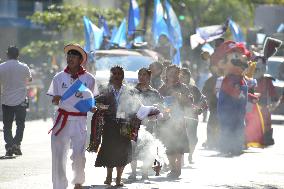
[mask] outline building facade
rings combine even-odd
[[[32,40],[39,39],[45,37],[41,33],[40,29],[30,22],[26,17],[32,15],[36,11],[41,11],[47,9],[48,6],[55,3],[62,3],[62,0],[40,0],[42,1],[36,0],[0,0],[0,57],[3,62],[6,58],[5,50],[6,51],[8,45],[15,45],[20,48],[28,44]]]

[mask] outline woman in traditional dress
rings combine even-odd
[[[162,105],[162,98],[157,90],[150,86],[151,72],[151,70],[146,68],[141,68],[138,73],[138,83],[135,88],[137,89],[135,93],[136,93],[137,97],[141,100],[142,104],[146,106],[153,106],[155,103],[157,106]],[[136,180],[136,178],[137,158],[140,157],[144,147],[143,147],[141,143],[145,144],[144,143],[144,141],[139,142],[139,139],[137,143],[132,142],[133,148],[133,160],[131,163],[132,174],[127,178],[131,180]],[[146,130],[152,134],[156,134],[157,118],[155,120],[147,119],[143,120],[142,125],[146,126]],[[146,160],[147,155],[151,156],[151,154],[143,154],[145,157],[143,162],[142,173],[142,180],[148,179],[148,172],[149,168],[151,168],[153,162],[150,162]]]
[[[131,135],[129,128],[130,122],[133,123],[132,120],[136,120],[136,114],[137,110],[140,106],[140,102],[133,96],[132,91],[125,85],[123,85],[124,71],[122,67],[116,66],[111,68],[111,74],[109,84],[106,89],[102,90],[100,97],[97,98],[97,103],[101,103],[110,107],[104,112],[104,121],[102,137],[102,142],[100,150],[99,150],[95,164],[96,167],[107,167],[107,175],[106,179],[104,183],[111,186],[113,168],[116,167],[117,174],[116,181],[116,186],[120,187],[124,185],[121,181],[121,177],[125,166],[131,162],[132,158]],[[131,125],[140,125],[140,123],[136,124]]]
[[[160,128],[160,133],[162,140],[166,147],[171,171],[168,175],[169,178],[178,178],[181,174],[181,159],[184,153],[188,151],[188,143],[184,121],[184,117],[185,113],[192,108],[192,97],[189,90],[185,85],[181,83],[179,79],[180,70],[176,65],[172,65],[167,67],[166,74],[166,79],[165,84],[161,87],[159,91],[161,95],[165,98],[165,105],[168,106],[170,117]]]

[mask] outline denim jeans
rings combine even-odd
[[[22,142],[25,125],[26,111],[26,107],[21,105],[13,106],[9,106],[2,104],[3,118],[3,122],[4,128],[3,126],[4,134],[4,139],[6,143],[5,147],[6,149],[12,147],[12,145],[16,144],[17,145],[21,145],[21,141]],[[14,119],[15,118],[17,128],[16,129],[16,133],[14,137],[13,136],[12,131],[12,127]]]

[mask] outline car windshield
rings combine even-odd
[[[106,56],[96,57],[96,69],[97,71],[110,70],[110,68],[116,65],[122,66],[126,71],[132,71],[136,72],[137,71],[141,68],[143,67],[147,67],[154,61],[151,57],[134,55],[123,55],[121,56]]]
[[[284,77],[283,79],[280,75],[280,73],[284,71],[281,69],[284,65],[284,62],[276,61],[270,61],[268,62],[268,66],[267,73],[269,74],[275,78],[279,80],[284,80]]]

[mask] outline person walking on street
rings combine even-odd
[[[220,71],[218,69],[217,65],[211,63],[209,67],[209,69],[211,72],[212,76],[208,79],[206,81],[202,90],[202,93],[205,95],[208,102],[209,112],[210,112],[207,124],[207,137],[206,142],[202,146],[208,149],[216,149],[218,148],[218,144],[219,124],[217,116],[217,97],[216,90],[215,90],[218,77],[222,76],[221,75]]]
[[[7,52],[7,56],[8,60],[0,65],[0,82],[3,88],[3,90],[1,98],[2,102],[4,139],[6,143],[5,147],[6,149],[6,156],[13,156],[13,154],[18,155],[22,155],[21,144],[23,137],[25,125],[26,113],[26,108],[28,107],[27,92],[27,86],[28,82],[32,81],[31,73],[29,68],[26,64],[22,63],[18,60],[19,54],[19,49],[15,46],[9,46]],[[14,118],[15,117],[17,127],[15,136],[13,138],[12,129]]]
[[[163,71],[163,65],[159,62],[154,62],[149,65],[149,69],[150,69],[152,74],[151,75],[151,79],[150,83],[151,87],[152,87],[157,90],[159,90],[160,87],[164,84],[162,80],[161,75]]]
[[[190,91],[193,98],[193,106],[192,111],[187,112],[187,115],[184,116],[185,122],[186,131],[187,135],[189,144],[189,152],[188,161],[191,165],[193,163],[192,159],[195,148],[198,141],[197,132],[198,121],[198,117],[202,112],[207,111],[207,102],[205,97],[195,85],[190,84],[191,77],[191,73],[189,69],[185,68],[182,68],[181,71],[180,77],[181,83],[185,84]]]
[[[121,187],[125,184],[122,181],[122,176],[125,166],[132,161],[132,149],[131,142],[133,134],[133,128],[138,128],[140,125],[139,119],[136,119],[136,113],[140,106],[141,105],[137,98],[134,95],[134,91],[128,86],[123,84],[124,74],[124,69],[119,66],[113,66],[110,71],[110,77],[109,84],[101,90],[100,96],[96,98],[98,103],[102,103],[103,105],[107,105],[108,109],[104,110],[104,122],[102,136],[102,143],[95,162],[95,167],[107,167],[107,175],[104,184],[111,185],[112,179],[113,168],[116,168],[116,187]]]
[[[170,65],[172,66],[167,67],[166,74],[166,80],[164,85],[159,89],[159,93],[164,97],[164,101],[169,115],[169,119],[165,121],[159,131],[160,137],[166,148],[166,153],[168,157],[171,172],[168,173],[167,177],[173,179],[177,179],[181,174],[182,158],[184,153],[189,153],[188,145],[189,147],[188,139],[186,133],[186,129],[184,123],[184,116],[186,112],[192,111],[192,105],[193,101],[192,96],[189,89],[185,85],[180,82],[180,68],[175,65]]]
[[[151,70],[146,68],[141,68],[138,72],[138,82],[136,86],[137,91],[136,92],[143,105],[150,106],[156,104],[157,106],[161,106],[163,101],[163,99],[160,95],[158,91],[150,86]],[[136,176],[137,162],[138,158],[143,152],[143,147],[146,148],[145,141],[144,142],[142,137],[141,142],[137,141],[132,143],[133,156],[132,157],[131,168],[132,172],[128,179],[132,180],[136,180]],[[158,124],[157,117],[154,120],[148,119],[142,121],[142,125],[146,125],[146,131],[147,131],[152,134],[157,135],[157,122]],[[149,179],[148,176],[148,171],[151,167],[153,162],[149,161],[146,157],[150,154],[146,154],[144,159],[142,169],[142,180],[146,180]],[[144,146],[141,148],[142,144]]]
[[[85,70],[81,65],[85,63],[87,59],[87,53],[77,44],[70,44],[64,47],[64,52],[66,55],[67,67],[62,71],[56,74],[53,79],[47,94],[53,96],[52,102],[54,105],[58,105],[58,109],[55,115],[54,127],[49,131],[52,131],[51,140],[52,162],[52,175],[53,189],[66,189],[68,185],[68,181],[66,175],[66,164],[68,151],[71,142],[73,151],[71,156],[72,164],[72,168],[74,172],[74,178],[72,182],[75,186],[74,189],[81,189],[85,179],[85,173],[84,169],[86,160],[85,155],[87,131],[86,124],[87,126],[87,111],[95,112],[96,108],[93,103],[87,103],[89,98],[90,100],[94,99],[94,94],[96,94],[95,80],[94,76]],[[78,84],[79,87],[72,92],[72,88]],[[83,106],[79,106],[79,104],[83,104]]]

